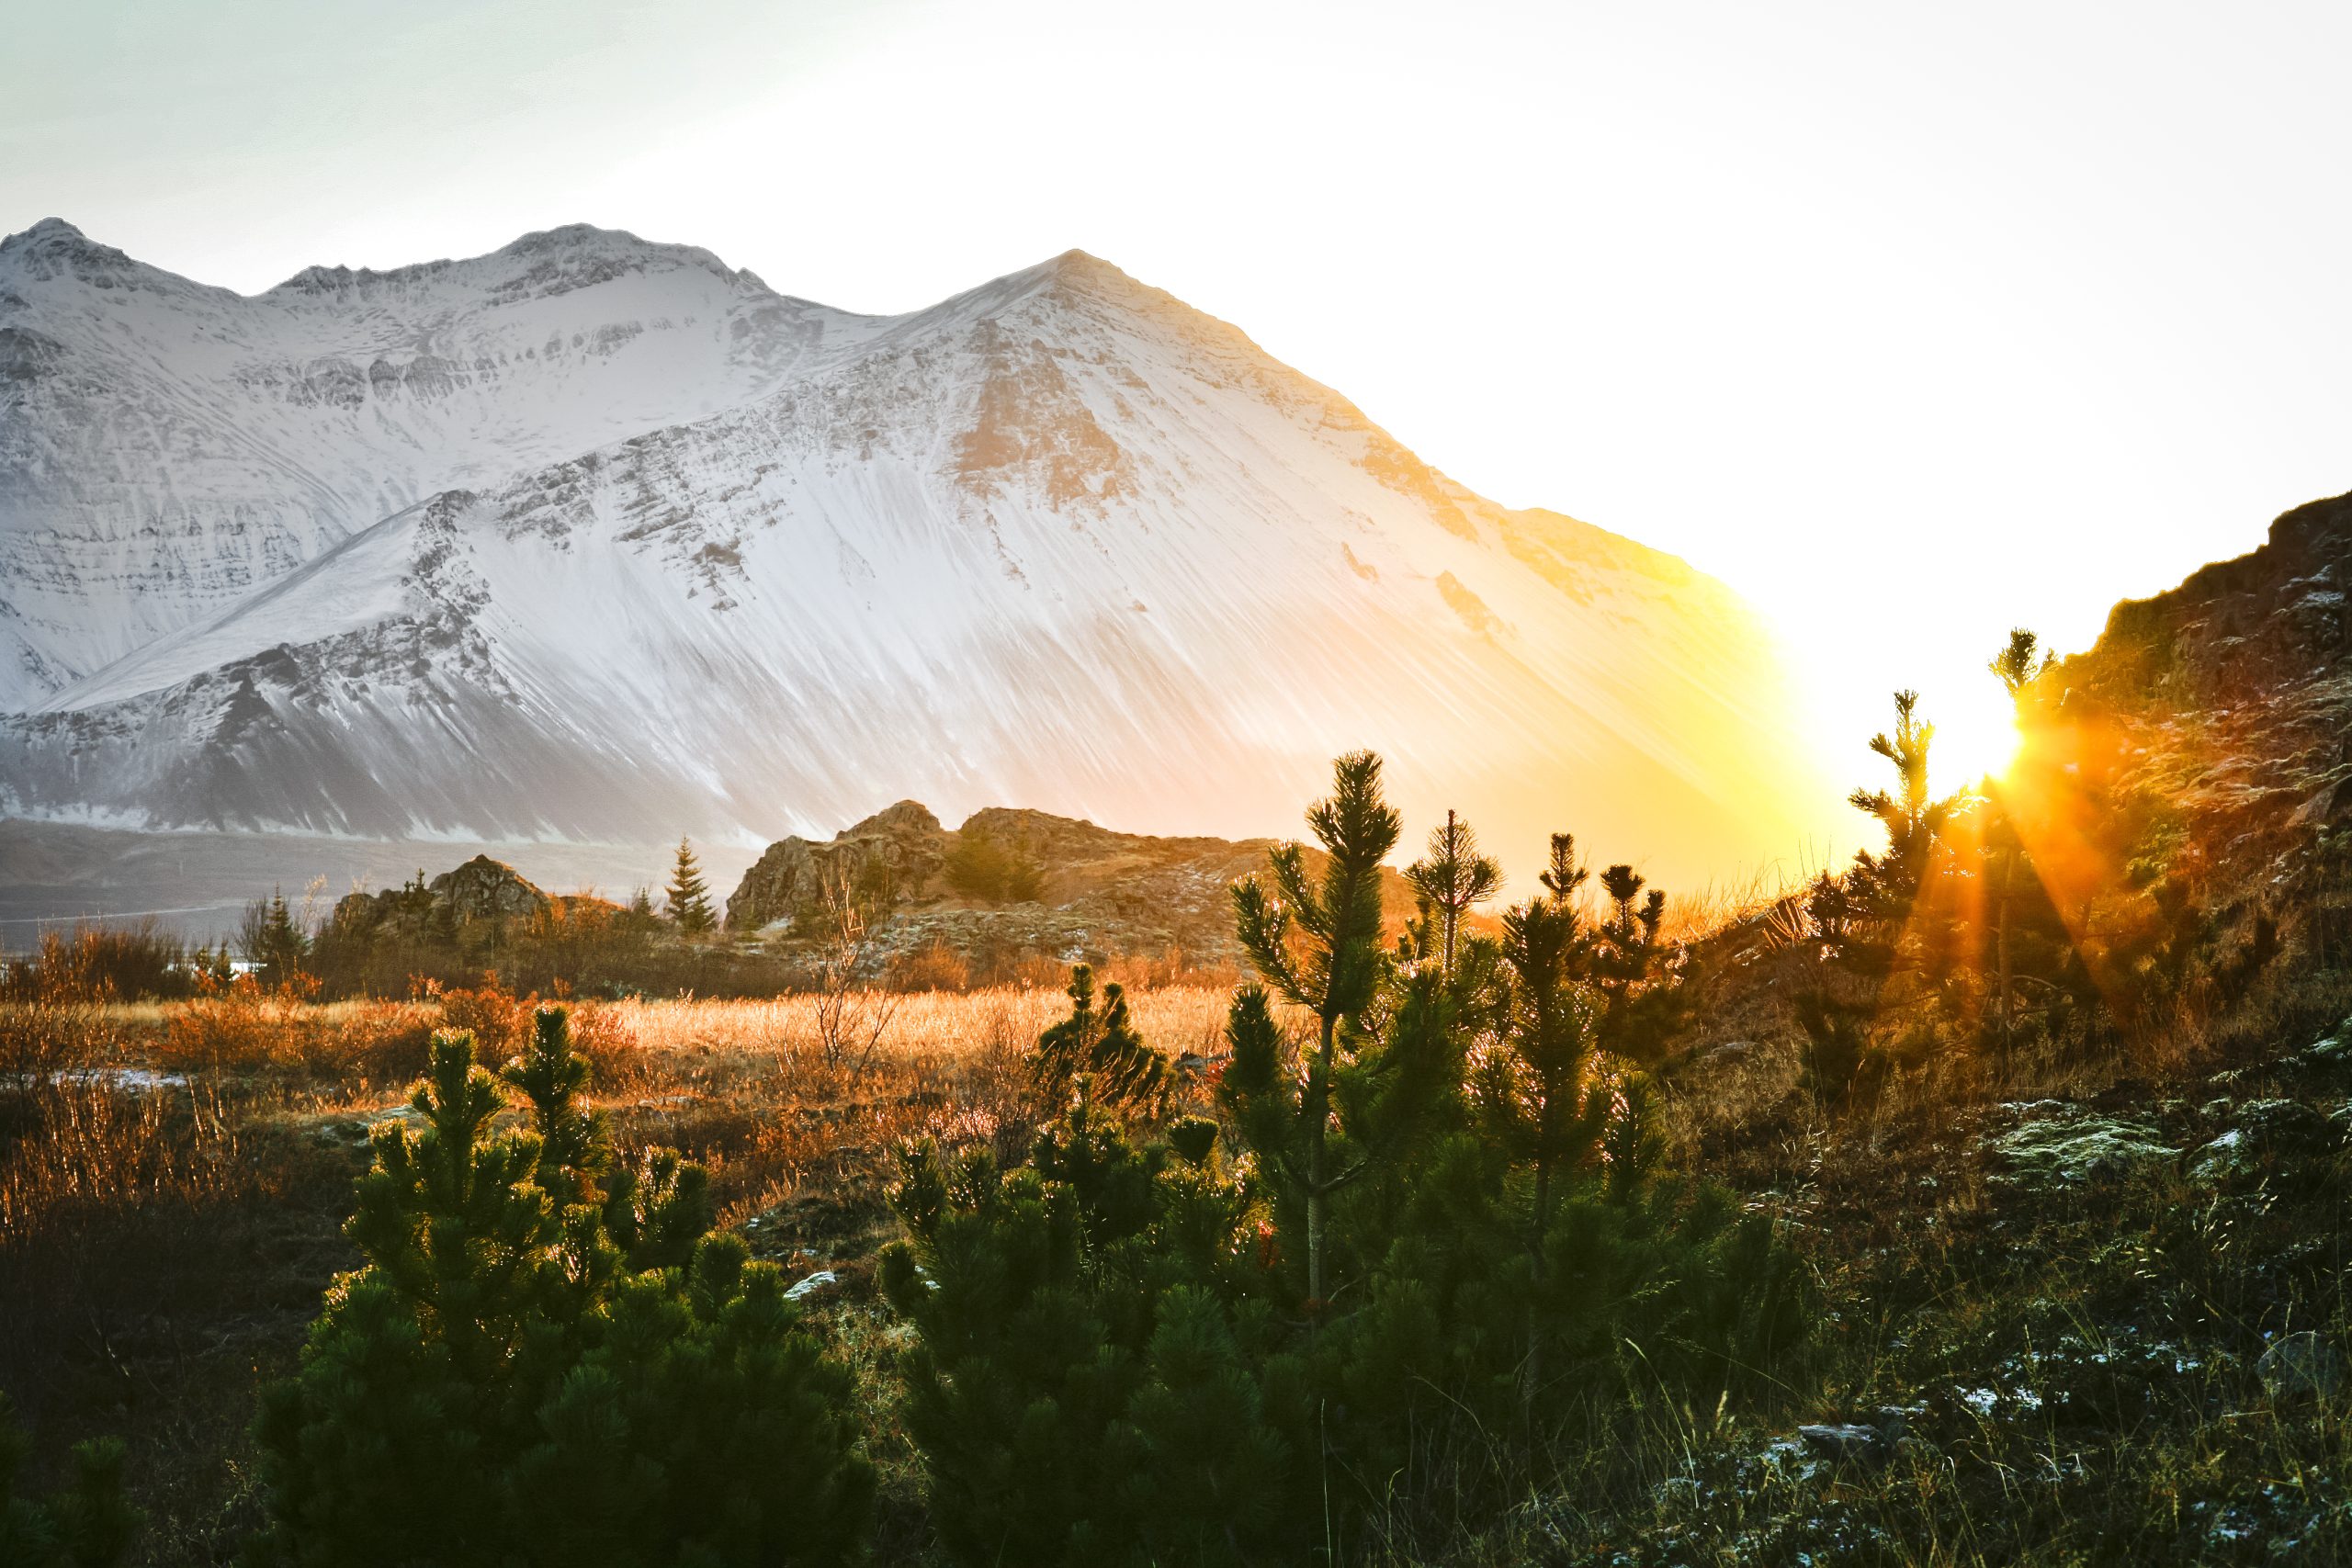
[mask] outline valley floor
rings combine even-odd
[[[231,936],[249,901],[275,886],[297,905],[313,887],[321,916],[354,887],[397,887],[422,868],[435,874],[479,852],[509,863],[539,884],[551,888],[593,890],[623,900],[638,886],[658,887],[668,874],[675,844],[611,845],[342,839],[285,833],[153,832],[0,816],[0,952],[29,950],[44,929],[96,918],[116,922],[147,919],[195,944],[211,943]],[[706,867],[718,886],[730,886],[755,856],[749,849],[712,843],[699,850]]]

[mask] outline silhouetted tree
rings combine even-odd
[[[2015,982],[2011,939],[2013,907],[2018,899],[2025,856],[2015,821],[1999,797],[1997,786],[1989,782],[1983,835],[1988,899],[1994,909],[1996,1026],[2000,1053],[2006,1063],[2014,1041]],[[2006,645],[1988,661],[1987,670],[2000,682],[2015,707],[2023,705],[2030,686],[2055,664],[2054,654],[2040,653],[2038,635],[2026,627],[2012,628]]]
[[[1501,886],[1501,868],[1493,858],[1478,853],[1475,830],[1449,809],[1444,826],[1431,830],[1424,856],[1406,870],[1405,877],[1436,919],[1439,953],[1445,974],[1454,971],[1457,933],[1462,919],[1473,907],[1491,897]]]
[[[254,899],[247,908],[240,926],[237,946],[243,958],[254,966],[257,977],[266,987],[288,985],[302,972],[303,963],[310,953],[310,942],[278,889],[266,900]]]

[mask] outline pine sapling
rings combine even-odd
[[[1238,941],[1272,992],[1314,1017],[1316,1033],[1295,1115],[1300,1138],[1295,1167],[1286,1147],[1280,1161],[1302,1190],[1307,1221],[1307,1295],[1318,1312],[1325,1302],[1329,1204],[1334,1191],[1363,1175],[1363,1160],[1335,1169],[1328,1157],[1336,1075],[1356,1048],[1353,1024],[1372,1001],[1380,973],[1381,899],[1378,867],[1399,838],[1399,817],[1382,797],[1380,759],[1365,750],[1336,760],[1333,795],[1311,807],[1306,819],[1329,859],[1318,883],[1310,881],[1300,845],[1288,843],[1269,854],[1268,884],[1250,875],[1233,887]],[[1262,1122],[1263,1118],[1244,1112],[1245,1121]]]
[[[1123,987],[1114,983],[1103,987],[1102,1010],[1096,1010],[1091,966],[1074,965],[1068,992],[1073,1005],[1070,1016],[1043,1031],[1029,1063],[1032,1082],[1042,1109],[1050,1115],[1068,1103],[1080,1077],[1087,1078],[1093,1104],[1138,1121],[1155,1121],[1164,1114],[1171,1087],[1167,1059],[1145,1043],[1133,1025]]]

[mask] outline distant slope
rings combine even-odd
[[[0,461],[0,538],[25,715],[0,722],[0,785],[13,812],[130,824],[510,840],[647,840],[685,830],[744,840],[828,829],[906,789],[956,813],[1006,799],[1129,827],[1249,837],[1288,829],[1341,749],[1377,748],[1418,821],[1455,806],[1522,863],[1555,828],[1684,882],[1788,850],[1816,791],[1769,637],[1734,594],[1679,561],[1556,513],[1506,512],[1430,469],[1336,394],[1271,359],[1238,332],[1076,252],[900,319],[854,318],[781,298],[701,254],[583,229],[532,237],[492,257],[380,275],[307,274],[254,301],[198,288],[46,225],[0,254],[0,307],[51,342]],[[370,368],[338,404],[296,376],[297,343]],[[106,433],[151,420],[198,455],[193,485],[158,451]]]

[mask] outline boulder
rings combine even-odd
[[[2256,1371],[2271,1400],[2279,1403],[2330,1399],[2343,1389],[2345,1377],[2343,1359],[2335,1348],[2314,1332],[2304,1331],[2284,1337],[2268,1348],[2256,1361]]]
[[[1893,1450],[1893,1442],[1875,1427],[1861,1424],[1801,1425],[1796,1433],[1811,1450],[1833,1461],[1883,1461]]]
[[[2226,1189],[2244,1189],[2275,1177],[2298,1180],[2312,1173],[2312,1168],[2334,1155],[2342,1145],[2344,1131],[2319,1111],[2295,1100],[2267,1100],[2243,1103],[2233,1112],[2233,1124],[2196,1151],[2188,1166],[2188,1176],[2199,1182]]]
[[[478,856],[432,880],[428,886],[436,902],[447,906],[453,918],[460,923],[532,919],[550,908],[548,896],[508,865],[485,854]]]

